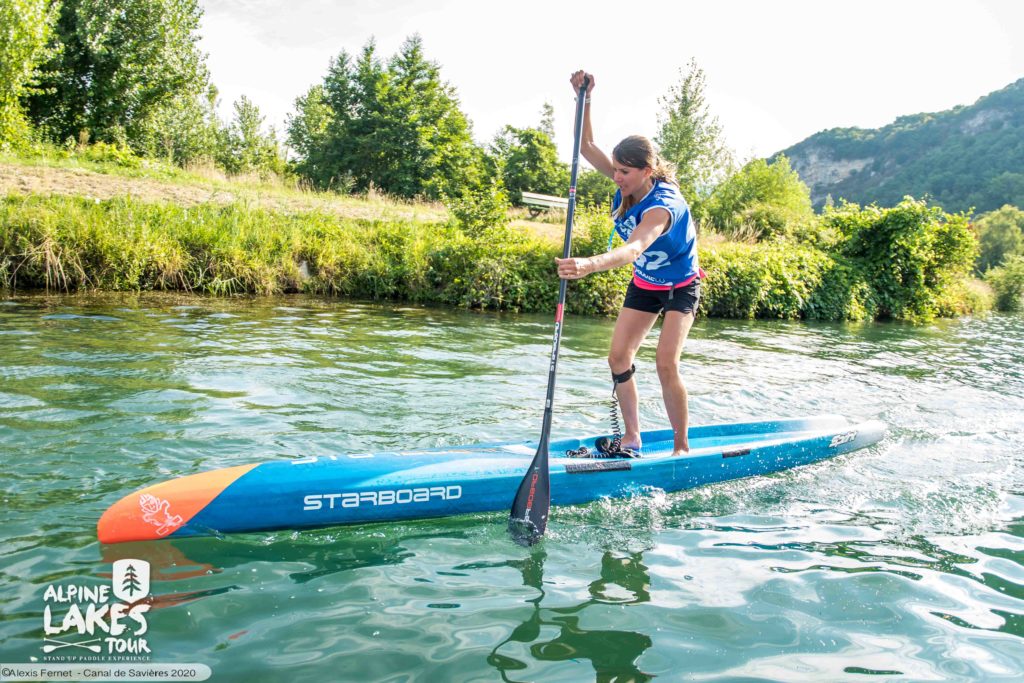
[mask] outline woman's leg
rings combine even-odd
[[[628,371],[643,340],[659,315],[630,308],[621,308],[615,326],[608,358],[609,367],[614,376]],[[640,436],[637,383],[633,377],[615,387],[624,422],[625,430],[622,440],[622,446],[626,448],[638,448],[642,445]]]
[[[674,434],[673,455],[680,455],[689,450],[688,439],[688,399],[686,390],[679,372],[679,359],[689,332],[695,318],[694,314],[689,312],[667,311],[663,322],[656,355],[656,363],[666,409]]]

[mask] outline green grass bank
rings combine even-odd
[[[545,312],[554,308],[557,291],[554,261],[562,246],[546,237],[508,225],[464,232],[454,220],[443,222],[396,217],[371,219],[346,217],[320,210],[282,212],[243,203],[180,205],[121,197],[105,200],[71,197],[10,194],[0,199],[0,285],[10,290],[168,290],[223,295],[260,295],[294,292],[379,300],[384,299],[475,309]],[[952,262],[915,242],[899,272],[877,273],[878,264],[843,249],[851,241],[877,232],[858,208],[856,232],[843,236],[841,224],[827,248],[794,240],[754,244],[729,242],[713,236],[702,243],[701,260],[708,273],[701,313],[715,317],[859,320],[881,318],[920,319],[977,312],[990,306],[989,299],[965,278],[958,277]],[[618,310],[630,272],[626,267],[571,283],[568,310],[579,314],[612,315]],[[574,254],[586,255],[607,249],[609,220],[596,210],[581,210],[574,231]],[[935,218],[935,210],[911,201],[898,219],[912,222],[914,211]],[[966,255],[972,245],[959,245]]]

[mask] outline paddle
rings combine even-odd
[[[550,504],[549,445],[556,373],[567,287],[567,280],[560,279],[559,291],[542,429],[537,451],[530,466],[519,487],[511,509],[508,528],[514,540],[522,545],[531,545],[538,541],[545,532]],[[585,78],[577,96],[571,172],[562,258],[570,258],[571,242],[582,131],[582,119],[589,78]]]

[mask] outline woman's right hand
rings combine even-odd
[[[589,78],[589,83],[587,88],[586,95],[589,96],[595,86],[595,80],[593,74],[590,74],[582,70],[578,70],[572,74],[570,81],[573,87],[574,92],[578,93],[584,82],[584,78]]]
[[[572,280],[579,279],[594,271],[593,262],[588,258],[574,258],[570,257],[565,259],[555,258],[559,277],[562,279]]]

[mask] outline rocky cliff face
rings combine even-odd
[[[1007,87],[981,98],[973,105],[956,107],[948,111],[905,116],[880,129],[832,129],[818,133],[782,152],[810,189],[815,206],[820,207],[830,195],[835,201],[843,199],[863,204],[895,205],[906,195],[930,198],[952,212],[974,207],[978,213],[1008,204],[1024,207],[1024,78]]]
[[[831,149],[824,145],[808,147],[802,156],[791,158],[791,166],[800,176],[802,181],[810,187],[812,203],[817,204],[823,203],[828,195],[830,187],[838,185],[874,162],[874,157],[855,159],[837,159]]]

